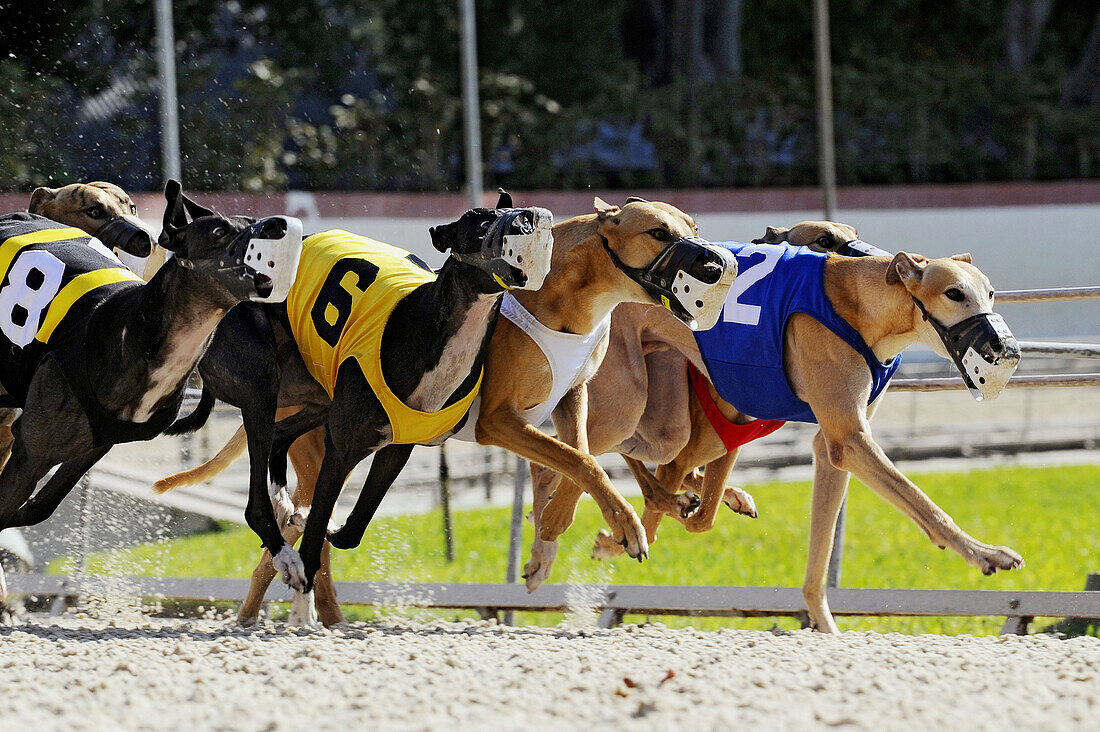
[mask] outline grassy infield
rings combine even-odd
[[[1014,468],[914,476],[917,483],[978,540],[1011,546],[1025,556],[1026,568],[985,578],[952,553],[937,551],[917,528],[892,507],[854,480],[850,491],[842,582],[845,587],[1082,590],[1089,571],[1100,571],[1100,533],[1096,529],[1100,467]],[[564,537],[552,579],[556,582],[589,583],[800,586],[806,557],[810,484],[805,482],[761,484],[751,487],[761,515],[754,521],[724,510],[711,534],[691,535],[667,518],[648,561],[641,565],[625,558],[607,564],[589,559],[591,538],[603,522],[592,501],[583,502],[576,523]],[[460,512],[455,518],[457,559],[449,564],[444,560],[440,513],[376,520],[358,551],[334,553],[334,573],[339,580],[500,582],[504,579],[510,511],[503,508]],[[246,529],[234,526],[223,531],[181,539],[165,544],[144,546],[100,560],[117,571],[173,576],[248,577],[259,555],[256,538]],[[998,632],[1002,618],[839,618],[841,630],[988,634]],[[774,623],[771,619],[667,618],[653,618],[670,626],[768,628]],[[522,614],[524,623],[551,624],[562,621],[561,615]],[[375,611],[349,607],[349,618],[370,619]],[[530,545],[531,527],[525,522],[525,554]],[[778,619],[780,627],[797,627],[792,619]],[[454,611],[438,613],[455,618]],[[646,619],[630,616],[628,622]]]

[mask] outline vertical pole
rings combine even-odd
[[[834,534],[834,540],[827,575],[827,587],[840,587],[844,533],[847,499],[845,495],[838,514]]]
[[[158,69],[160,80],[160,115],[162,163],[166,182],[169,178],[181,180],[180,148],[178,122],[178,102],[175,69],[174,36],[171,9],[171,0],[157,0],[155,7],[158,45]]]
[[[486,503],[490,503],[492,498],[493,477],[492,474],[492,449],[487,446],[483,448],[483,481]]]
[[[440,445],[439,477],[440,483],[440,499],[443,516],[443,530],[445,541],[445,554],[448,562],[454,562],[454,548],[453,525],[450,507],[450,485],[449,468],[446,457],[445,445]]]
[[[831,78],[830,38],[828,10],[828,0],[813,0],[813,29],[815,64],[817,123],[820,178],[823,191],[823,209],[825,220],[834,220],[837,207],[834,117]],[[828,586],[833,587],[839,586],[846,510],[846,497],[838,515],[828,573]]]
[[[831,77],[831,64],[829,38],[828,0],[813,0],[813,31],[815,58],[817,125],[820,178],[823,191],[823,203],[825,220],[833,220],[837,208],[836,189],[836,174],[834,132],[834,120]]]
[[[481,136],[480,126],[476,40],[476,18],[473,0],[460,0],[462,89],[464,113],[464,128],[467,186],[471,207],[481,206],[482,191]]]
[[[523,510],[528,464],[524,458],[516,456],[516,463],[514,481],[514,492],[508,557],[505,582],[510,583],[516,583],[519,579],[519,565],[522,546],[522,532]],[[505,624],[510,625],[514,623],[514,611],[505,611],[503,619]]]

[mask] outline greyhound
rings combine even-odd
[[[236,309],[218,330],[210,349],[198,367],[204,383],[203,400],[195,414],[182,420],[174,431],[194,430],[204,422],[216,397],[241,408],[251,463],[250,495],[246,517],[286,582],[296,590],[293,618],[311,623],[310,593],[318,570],[333,507],[348,473],[364,458],[376,452],[371,471],[386,463],[399,471],[414,444],[438,444],[462,420],[479,387],[489,340],[505,290],[540,287],[549,268],[552,216],[545,208],[513,208],[510,196],[502,191],[498,207],[470,209],[457,221],[429,229],[434,247],[451,254],[437,275],[405,251],[346,232],[325,232],[307,238],[298,277],[285,306],[248,306]],[[326,433],[316,492],[305,524],[300,556],[279,532],[290,519],[301,522],[286,494],[286,449],[297,435],[323,425]],[[304,405],[301,411],[274,425],[278,406]],[[283,527],[268,518],[273,500],[279,506]],[[269,454],[283,459],[269,465],[273,489],[268,493]]]
[[[965,254],[936,260],[902,252],[894,256],[839,257],[812,254],[805,287],[819,286],[828,306],[850,330],[844,337],[835,321],[828,326],[808,312],[780,313],[780,327],[770,329],[773,346],[740,334],[734,348],[751,343],[758,353],[772,348],[779,355],[777,377],[788,384],[788,395],[772,396],[762,362],[733,351],[710,333],[694,335],[656,309],[627,306],[616,311],[611,330],[623,347],[608,356],[589,388],[588,429],[592,452],[623,451],[648,498],[643,522],[652,540],[660,517],[669,512],[693,531],[708,530],[721,503],[749,513],[741,497],[723,488],[738,451],[736,433],[759,427],[762,419],[816,421],[821,427],[814,440],[815,469],[809,560],[802,590],[813,625],[823,632],[837,632],[824,590],[836,519],[852,473],[910,517],[938,547],[950,547],[985,574],[1024,566],[1022,557],[1011,549],[980,543],[961,530],[952,519],[893,465],[872,438],[869,423],[900,352],[919,340],[958,364],[976,397],[995,398],[1021,357],[1018,345],[993,308],[994,292],[987,278]],[[798,250],[783,243],[790,241],[834,249],[849,243],[860,246],[854,229],[829,222],[805,222],[792,230],[774,228],[751,245],[732,245],[743,271],[726,304],[723,321],[745,326],[757,314],[762,328],[770,314],[752,308],[778,307],[758,298],[772,286],[782,296],[783,261]],[[549,496],[538,527],[541,535],[556,538],[570,523],[577,498],[550,472],[533,468],[536,497]],[[693,507],[674,495],[695,466],[707,463],[701,506]],[[753,362],[756,376],[744,384],[723,375],[724,360]],[[617,554],[619,547],[605,536],[597,537],[596,556]],[[689,392],[688,364],[705,377]],[[664,463],[655,479],[638,460]],[[660,366],[647,371],[645,353],[661,356]],[[527,577],[529,587],[545,579],[544,571]],[[641,378],[623,379],[623,373],[640,374]]]
[[[129,195],[114,183],[94,181],[86,184],[76,183],[57,188],[38,187],[32,193],[27,211],[66,225],[79,228],[111,248],[115,248],[135,258],[149,257],[155,240],[154,232],[137,217],[137,207]]]
[[[122,265],[105,247],[90,246],[86,233],[29,213],[0,216],[0,259],[8,284],[0,292],[0,330],[5,340],[0,350],[0,377],[6,404],[24,408],[14,425],[11,458],[0,474],[0,529],[38,523],[48,518],[80,478],[117,443],[151,439],[172,424],[178,412],[185,381],[201,357],[218,322],[235,304],[252,296],[268,296],[272,279],[243,263],[252,239],[285,235],[288,223],[282,217],[260,220],[222,216],[187,199],[177,181],[169,181],[165,190],[167,205],[159,244],[177,255],[146,284]],[[61,466],[34,498],[30,497],[39,480],[55,465]],[[6,590],[0,573],[0,600]]]
[[[631,197],[622,208],[594,199],[595,212],[554,226],[554,254],[549,274],[540,290],[508,293],[490,343],[482,389],[465,425],[453,431],[460,438],[506,447],[532,460],[561,467],[592,493],[630,555],[642,558],[647,550],[644,534],[631,505],[616,492],[605,473],[587,453],[583,420],[560,428],[556,440],[537,429],[564,393],[566,399],[583,402],[586,382],[597,369],[607,347],[610,312],[620,302],[661,303],[679,321],[706,328],[714,324],[736,273],[736,261],[696,237],[695,221],[674,206]],[[411,446],[391,445],[377,453],[364,489],[344,527],[329,536],[334,546],[347,549],[358,545],[378,505],[408,457]],[[320,461],[322,440],[316,431],[295,442],[289,451],[298,477],[295,505],[310,503],[316,466]],[[239,434],[210,463],[160,482],[163,487],[206,479],[230,462],[243,447]],[[237,618],[246,624],[254,621],[273,572],[264,558],[253,574],[252,586]],[[341,619],[328,572],[318,575],[317,609],[325,626]]]
[[[137,259],[150,256],[155,238],[154,233],[136,216],[137,208],[130,196],[118,186],[108,182],[94,181],[86,184],[71,184],[57,189],[42,187],[36,188],[32,193],[28,208],[30,213],[46,217],[56,222],[81,229],[108,248]],[[0,408],[0,470],[7,463],[12,439],[10,426],[19,413],[17,408]]]

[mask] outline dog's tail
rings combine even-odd
[[[196,431],[206,423],[212,411],[216,400],[212,392],[204,387],[201,394],[199,402],[193,412],[176,420],[162,433],[168,435],[178,435]]]
[[[160,494],[184,485],[191,485],[209,480],[225,469],[244,453],[247,445],[247,440],[245,430],[242,424],[226,444],[213,458],[194,468],[171,475],[156,482],[153,487],[155,493]]]

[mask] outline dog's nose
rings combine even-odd
[[[287,233],[287,222],[281,218],[269,218],[259,223],[256,234],[262,238],[275,239],[280,238]]]

